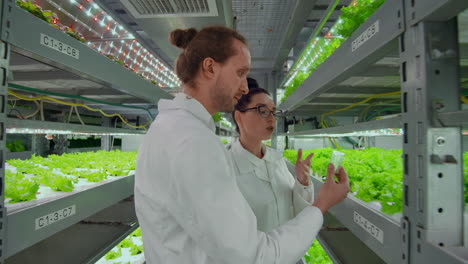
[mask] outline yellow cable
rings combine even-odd
[[[365,103],[375,98],[380,97],[395,95],[402,93],[399,91],[396,92],[386,93],[378,94],[371,96],[359,102],[353,104],[346,107],[329,112],[328,113],[322,114],[322,118],[327,115],[330,115],[339,112],[347,110],[354,107]]]
[[[321,120],[320,125],[321,123],[322,128],[327,128],[329,127],[327,123],[324,118],[326,115],[330,115],[336,113],[350,109],[354,107],[365,103],[375,98],[380,97],[395,95],[401,94],[401,90],[396,92],[378,94],[371,96],[361,101],[343,108],[332,111],[321,115]],[[468,104],[468,96],[461,96],[461,100],[464,104]],[[331,119],[334,124],[336,127],[336,119]],[[335,144],[338,144],[336,140],[335,139]]]
[[[104,112],[100,109],[95,109],[83,104],[72,103],[66,102],[61,100],[46,96],[28,97],[14,92],[8,89],[8,93],[14,96],[23,100],[31,101],[40,100],[47,100],[55,102],[61,104],[71,106],[78,106],[83,107],[91,111],[95,112],[99,112],[103,115],[107,117],[112,117],[116,116],[121,119],[123,123],[130,127],[135,128],[145,128],[149,125],[151,121],[148,121],[146,124],[138,126],[134,126],[130,124],[119,114],[108,114]]]
[[[461,96],[461,100],[464,104],[468,104],[468,96]]]
[[[378,94],[371,96],[359,102],[353,104],[346,107],[329,112],[321,115],[321,121],[322,127],[328,127],[327,123],[324,119],[324,118],[326,115],[330,115],[336,113],[350,109],[354,107],[365,103],[375,98],[380,97],[395,95],[402,93],[399,91],[396,92],[386,93]],[[336,126],[336,120],[334,119],[332,119],[332,125]],[[336,139],[333,139],[336,145],[340,147]]]
[[[332,138],[328,137],[328,139],[332,144],[334,143],[337,148],[341,148],[341,147],[337,140],[335,139],[337,138]],[[328,122],[324,119],[322,119],[320,124],[321,124],[322,129],[323,128],[327,128],[329,127]],[[332,121],[333,121],[335,125],[336,127],[336,120],[333,119]]]

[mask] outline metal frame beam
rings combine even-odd
[[[408,27],[400,39],[402,98],[402,120],[404,131],[403,149],[404,163],[403,204],[402,233],[402,249],[401,262],[406,263],[423,263],[427,262],[446,263],[456,262],[453,256],[443,254],[444,247],[461,247],[463,243],[463,186],[461,140],[461,132],[459,127],[444,127],[437,119],[437,113],[460,111],[458,35],[456,18],[440,22],[426,22],[412,23],[414,11],[414,1],[407,1],[406,6]]]
[[[128,96],[128,97],[132,96],[121,92],[120,91],[108,88],[99,88],[79,87],[75,87],[73,88],[43,88],[39,89],[42,90],[71,95],[85,96],[83,97],[90,96],[100,96],[104,97],[109,96]]]
[[[464,9],[468,8],[468,1],[464,0],[406,0],[407,4],[407,10],[406,14],[407,22],[409,26],[413,26],[422,21],[445,21],[450,19],[456,16]]]
[[[21,129],[19,128],[30,129],[51,130],[64,131],[68,131],[80,133],[87,133],[94,134],[98,133],[107,134],[117,134],[115,133],[124,134],[142,134],[146,133],[142,130],[138,130],[118,128],[96,126],[84,125],[72,124],[68,123],[56,122],[33,120],[27,120],[12,118],[7,118],[6,128],[14,128]]]
[[[295,8],[291,16],[291,20],[287,31],[282,41],[278,56],[277,56],[273,66],[273,71],[282,71],[282,65],[287,58],[289,53],[295,42],[301,30],[306,22],[311,10],[312,10],[318,0],[298,0]]]
[[[444,125],[442,126],[451,126],[449,127],[456,126],[468,126],[468,110],[464,110],[460,111],[448,112],[438,113],[438,117],[439,121]]]
[[[28,72],[20,71],[13,71],[13,81],[36,81],[57,80],[82,80],[83,78],[75,74],[69,72],[57,70],[55,71],[26,71]]]
[[[335,86],[326,92],[325,94],[356,94],[369,95],[373,95],[377,93],[387,93],[400,91],[402,89],[399,87],[386,87],[360,86]]]
[[[350,98],[330,97],[318,97],[320,98],[315,98],[311,101],[308,103],[304,104],[304,106],[326,105],[343,105],[341,104],[348,105],[353,104],[359,102],[363,100],[362,98]],[[394,102],[395,100],[400,98],[390,98],[386,97],[388,98],[377,98],[374,100],[361,105],[368,105],[374,102],[379,102],[379,106],[384,105],[399,105],[399,99],[398,102]]]
[[[358,131],[363,131],[380,129],[389,128],[402,128],[401,121],[401,117],[393,117],[389,118],[366,122],[358,123],[350,125],[340,126],[322,129],[310,130],[293,132],[282,134],[280,135],[295,136],[302,136],[322,134],[341,134],[350,133]]]

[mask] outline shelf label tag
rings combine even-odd
[[[40,44],[60,52],[76,59],[79,59],[79,50],[71,46],[51,37],[41,33],[40,36]]]
[[[75,215],[76,211],[75,205],[71,205],[71,206],[64,208],[48,214],[35,219],[35,230],[38,230],[42,228],[62,220],[68,217]]]
[[[352,52],[354,52],[356,50],[367,41],[377,34],[379,31],[379,20],[378,20],[375,22],[353,41],[351,47],[352,45]]]
[[[376,239],[382,244],[383,244],[384,232],[379,228],[375,225],[359,214],[355,211],[354,212],[354,222],[364,229],[366,231]]]

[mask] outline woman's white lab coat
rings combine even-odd
[[[285,223],[299,213],[306,207],[312,204],[314,195],[313,186],[304,186],[297,181],[287,168],[286,162],[281,153],[273,149],[263,146],[265,155],[262,160],[243,148],[237,138],[232,144],[230,149],[235,165],[236,178],[239,188],[249,204],[257,218],[257,225],[258,229],[264,232],[268,232]]]

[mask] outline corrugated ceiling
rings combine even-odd
[[[236,19],[236,28],[242,35],[248,39],[252,57],[253,69],[256,65],[261,64],[261,68],[269,68],[273,67],[274,62],[279,52],[280,46],[287,31],[288,27],[294,8],[296,4],[296,0],[291,0],[287,1],[281,0],[259,0],[255,1],[249,0],[232,0],[233,15]]]

